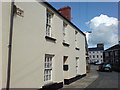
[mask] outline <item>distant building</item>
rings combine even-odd
[[[104,48],[104,44],[100,44],[102,43],[98,44],[97,43],[97,47],[89,48],[88,48],[89,62],[90,63],[98,62],[102,63],[103,61],[103,54]]]
[[[112,65],[113,69],[118,69],[118,67],[120,64],[120,45],[118,44],[116,45],[115,45],[109,48],[104,51],[104,62],[108,62]]]

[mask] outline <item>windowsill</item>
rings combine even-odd
[[[44,81],[44,85],[49,85],[53,84],[52,80],[48,81]]]
[[[81,49],[77,47],[74,49],[79,50]]]
[[[71,45],[66,42],[61,43],[65,46],[69,47]]]
[[[57,40],[54,38],[49,36],[45,36],[46,39],[49,40],[56,42],[55,41]]]

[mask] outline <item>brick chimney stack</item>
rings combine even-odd
[[[71,8],[68,6],[64,7],[57,10],[70,21],[71,21]]]

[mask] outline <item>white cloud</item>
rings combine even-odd
[[[92,32],[90,35],[89,33],[87,37],[88,39],[88,43],[90,44],[94,44],[92,45],[99,43],[104,43],[106,45],[112,45],[118,43],[118,19],[113,17],[110,17],[106,15],[101,14],[100,16],[95,17],[88,22],[87,23],[89,26],[91,30],[92,28]]]

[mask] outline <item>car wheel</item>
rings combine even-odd
[[[112,72],[112,70],[109,71]]]

